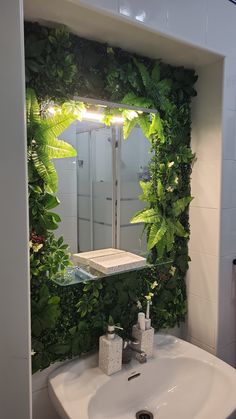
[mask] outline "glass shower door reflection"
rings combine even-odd
[[[78,172],[77,181],[78,201],[77,205],[78,211],[78,237],[79,251],[89,251],[112,246],[112,190],[112,172],[113,168],[112,163],[112,140],[111,129],[102,125],[100,128],[92,129],[77,134],[78,159]]]

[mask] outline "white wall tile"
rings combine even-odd
[[[203,299],[195,295],[189,294],[188,297],[188,335],[196,339],[200,342],[210,347],[215,347],[216,327],[216,309],[217,307],[215,302]]]
[[[192,261],[190,262],[186,280],[187,286],[188,295],[193,294],[199,297],[209,300],[217,302],[218,298],[218,281],[219,261],[218,257],[204,254],[205,253],[199,253],[191,252],[190,256]]]
[[[166,0],[149,0],[145,2],[142,0],[119,0],[119,13],[124,16],[141,23],[145,23],[146,25],[154,28],[158,31],[167,28],[167,4]]]
[[[166,0],[168,7],[168,31],[169,33],[186,40],[190,43],[191,42],[195,43],[198,45],[204,45],[206,36],[207,12],[206,14],[207,8],[206,0],[197,1],[193,0],[180,0],[176,1],[170,0]]]
[[[236,6],[229,1],[215,0],[207,0],[208,6],[208,13],[207,34],[206,38],[207,42],[207,46],[225,54],[235,54],[235,46],[236,28],[235,24],[236,14]]]
[[[59,224],[59,228],[55,231],[56,236],[58,237],[63,236],[65,243],[69,245],[69,251],[73,253],[77,251],[77,218],[76,216],[70,217],[64,216]]]
[[[73,195],[75,194],[65,193],[61,193],[57,194],[57,196],[60,201],[60,203],[58,207],[56,207],[54,211],[60,216],[62,217],[62,218],[67,216],[70,217],[76,217],[77,215],[77,211],[76,196]]]
[[[198,207],[190,207],[190,220],[191,230],[189,246],[191,252],[197,252],[204,253],[216,256],[219,254],[219,210],[215,209],[211,209]]]
[[[40,390],[48,386],[48,378],[49,374],[50,374],[62,364],[60,362],[56,362],[49,367],[43,370],[44,371],[39,371],[32,375],[32,392],[35,392]]]
[[[224,67],[224,105],[226,109],[231,110],[236,110],[236,58],[228,57],[225,58]]]
[[[222,165],[222,194],[221,198],[222,204],[222,208],[236,208],[236,161],[232,160],[223,160]]]
[[[59,181],[58,182],[58,192],[59,194],[64,193],[69,193],[74,194],[76,200],[77,187],[76,172],[71,170],[62,170],[59,172],[58,170],[58,177]]]
[[[33,392],[33,419],[60,419],[55,410],[49,398],[48,391],[47,387],[43,389],[39,390],[40,391]]]
[[[220,268],[219,289],[218,330],[218,337],[217,342],[218,346],[226,345],[236,341],[236,272],[232,264],[232,255],[227,257],[221,258]]]
[[[99,9],[103,9],[111,11],[117,12],[118,8],[118,0],[81,0],[80,3],[84,3],[87,5],[93,6]]]
[[[223,121],[223,159],[236,160],[236,111],[232,110],[228,110],[226,109],[224,110]]]
[[[230,254],[236,254],[236,222],[235,224],[236,216],[236,208],[232,208],[234,209],[223,209],[221,213],[221,240],[220,244],[221,250],[221,256],[226,256]]]
[[[235,368],[236,366],[236,342],[234,342],[228,345],[225,345],[219,348],[217,352],[217,356],[224,361],[230,365]]]
[[[191,204],[193,206],[209,208],[219,208],[220,206],[220,160],[210,161],[203,160],[198,160],[194,163],[192,175],[191,189],[191,193],[194,198]]]

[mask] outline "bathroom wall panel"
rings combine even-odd
[[[215,209],[198,207],[190,207],[189,218],[190,223],[191,227],[191,232],[190,236],[189,247],[190,251],[199,252],[215,256],[219,256],[219,232],[220,218],[219,209]]]
[[[225,57],[224,76],[224,108],[227,110],[236,110],[236,57],[236,53],[234,57]]]
[[[235,23],[236,9],[236,5],[235,5],[229,1],[215,0],[207,0],[207,30],[206,41],[207,47],[220,51],[226,55],[235,55],[235,46],[236,28]]]
[[[219,260],[217,256],[208,255],[204,253],[196,252],[191,251],[190,254],[191,261],[189,265],[189,269],[186,280],[188,294],[192,294],[205,299],[216,302],[218,301],[218,284],[219,264]]]
[[[192,294],[188,294],[188,324],[187,322],[188,330],[188,336],[196,339],[202,344],[213,348],[217,347],[215,345],[217,321],[217,303],[213,301],[208,300]]]
[[[223,129],[223,135],[224,139],[223,146],[223,151],[222,149],[223,154],[222,156],[225,161],[227,159],[232,160],[236,160],[236,111],[234,110],[230,110],[226,109],[224,110]],[[227,103],[227,99],[225,96],[225,100]],[[235,64],[236,66],[236,61]]]
[[[220,164],[221,164],[220,160],[210,161],[202,160],[198,158],[193,167],[191,189],[194,199],[191,203],[192,207],[212,208],[219,209],[220,201],[220,178],[219,174],[221,169]]]
[[[232,264],[233,257],[229,255],[221,258],[220,268],[219,291],[219,302],[218,325],[218,340],[217,344],[218,348],[236,341],[236,279],[235,270]]]
[[[176,1],[170,0],[166,0],[167,5],[168,17],[168,32],[174,35],[183,39],[187,39],[189,43],[190,42],[202,45],[204,45],[206,38],[207,16],[207,4],[206,0],[197,1],[193,0],[180,0]]]
[[[167,30],[167,4],[166,0],[148,0],[147,2],[143,2],[143,0],[118,0],[119,8],[119,12],[121,15],[126,17],[137,22],[142,23],[157,30]]]
[[[53,407],[48,394],[48,390],[49,389],[45,388],[38,391],[34,392],[33,393],[33,419],[60,419],[56,412],[54,407]]]

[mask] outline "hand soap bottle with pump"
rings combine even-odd
[[[154,329],[151,325],[150,312],[150,301],[147,301],[146,317],[144,312],[142,312],[138,313],[138,323],[132,327],[132,337],[138,342],[137,347],[140,351],[145,352],[148,358],[152,357],[153,353],[154,335]]]
[[[99,341],[99,367],[106,375],[111,375],[121,370],[122,366],[122,359],[123,339],[115,333],[115,329],[119,329],[124,330],[120,327],[116,326],[110,321],[110,323],[108,326],[106,335],[100,336]]]

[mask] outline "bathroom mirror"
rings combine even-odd
[[[145,203],[139,200],[141,190],[138,181],[149,178],[148,166],[150,159],[150,144],[139,127],[134,127],[126,141],[123,136],[123,125],[119,118],[110,127],[101,122],[101,117],[96,113],[88,113],[82,121],[76,121],[60,136],[77,149],[77,157],[68,159],[57,159],[55,163],[58,174],[59,182],[58,196],[60,201],[58,212],[62,220],[58,232],[70,246],[71,253],[93,250],[110,247],[120,248],[139,254],[146,250],[146,243],[145,236],[142,237],[143,226],[139,224],[130,224],[130,219],[136,212],[144,207]]]

